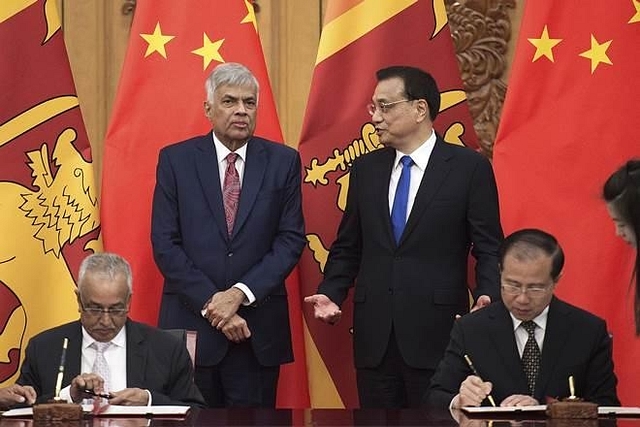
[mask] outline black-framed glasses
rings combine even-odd
[[[92,307],[86,307],[82,301],[80,302],[82,311],[86,314],[93,317],[99,317],[106,313],[110,317],[119,317],[123,316],[127,314],[129,310],[128,308],[114,308]]]
[[[541,296],[548,292],[551,286],[543,285],[535,285],[525,286],[514,284],[507,283],[503,283],[501,286],[503,290],[506,294],[513,295],[520,295],[522,292],[533,297]]]
[[[376,111],[380,111],[382,114],[386,114],[393,106],[400,103],[412,101],[413,100],[407,99],[400,100],[386,103],[384,102],[372,103],[368,104],[367,108],[370,115],[373,116]]]

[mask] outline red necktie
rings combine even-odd
[[[226,158],[227,162],[223,186],[223,198],[228,235],[231,236],[233,229],[240,193],[240,181],[238,172],[235,166],[235,163],[239,155],[233,152],[228,154]]]

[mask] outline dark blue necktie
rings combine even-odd
[[[411,167],[413,164],[413,160],[408,156],[403,156],[400,160],[403,167],[396,191],[391,213],[391,220],[396,243],[399,243],[401,237],[405,227],[407,215],[407,209],[410,185]]]

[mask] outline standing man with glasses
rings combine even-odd
[[[193,367],[184,342],[165,331],[131,320],[127,317],[132,293],[132,274],[128,262],[118,255],[107,253],[89,255],[81,264],[76,292],[80,316],[79,320],[45,331],[33,337],[28,344],[18,384],[31,386],[35,389],[39,402],[45,402],[54,397],[58,370],[60,365],[64,340],[68,340],[64,361],[64,375],[62,380],[60,397],[69,401],[78,402],[96,395],[108,396],[109,405],[179,405],[204,406],[204,400],[193,380]]]
[[[151,237],[155,260],[165,279],[158,325],[164,328],[184,328],[198,331],[195,381],[210,407],[275,407],[280,365],[293,361],[285,279],[296,264],[306,243],[301,201],[301,160],[295,149],[254,135],[259,104],[259,83],[249,69],[238,63],[225,63],[217,66],[207,79],[204,113],[213,126],[211,132],[163,148],[159,155],[152,211]]]
[[[616,392],[617,380],[613,370],[612,345],[604,320],[558,299],[553,294],[562,273],[564,258],[563,249],[552,235],[538,229],[525,229],[513,233],[505,239],[500,252],[502,302],[497,302],[480,311],[464,316],[455,323],[447,351],[434,376],[430,392],[426,397],[429,406],[457,408],[465,406],[489,405],[488,394],[501,406],[525,406],[545,404],[547,398],[566,398],[573,394],[569,386],[569,377],[573,377],[575,396],[600,405],[615,406],[620,404]],[[470,367],[465,355],[473,362],[477,375]]]
[[[439,112],[440,93],[432,76],[420,69],[406,66],[394,66],[377,71],[377,84],[368,109],[379,140],[385,147],[357,159],[351,168],[347,205],[324,270],[324,278],[316,294],[305,298],[306,302],[313,304],[316,318],[331,324],[338,322],[342,313],[340,309],[351,287],[355,286],[353,330],[354,354],[360,407],[394,408],[418,406],[448,342],[448,334],[457,316],[469,311],[467,268],[469,250],[476,259],[476,287],[473,292],[475,309],[484,306],[499,297],[497,255],[503,235],[499,220],[498,197],[491,165],[485,157],[470,149],[446,143],[433,129],[433,122]]]

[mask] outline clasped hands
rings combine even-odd
[[[73,378],[69,390],[72,401],[78,403],[87,398],[92,398],[93,396],[84,391],[88,390],[95,394],[100,394],[104,393],[104,379],[95,373],[83,373]],[[139,388],[126,388],[116,392],[112,391],[108,393],[110,395],[109,404],[113,405],[136,406],[146,406],[148,403],[149,395],[147,391]]]
[[[247,339],[251,336],[251,332],[247,325],[246,320],[237,314],[238,309],[245,297],[244,293],[239,289],[234,286],[229,289],[215,293],[211,298],[204,306],[201,314],[210,322],[211,326],[219,330],[231,341],[237,343],[241,342]]]
[[[474,375],[470,375],[461,383],[458,394],[454,399],[452,408],[460,408],[466,406],[472,406],[476,407],[481,405],[482,403],[492,391],[492,382],[484,381],[479,377]],[[537,400],[531,396],[526,395],[514,394],[504,399],[499,405],[500,407],[515,406],[531,406],[540,404]]]

